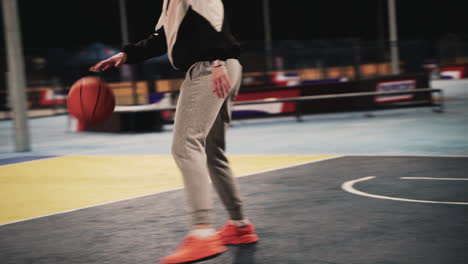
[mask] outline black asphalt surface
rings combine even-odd
[[[355,156],[339,158],[251,176],[240,179],[242,193],[245,199],[245,209],[248,216],[256,225],[260,240],[258,244],[243,246],[230,246],[228,251],[220,256],[202,263],[219,263],[266,264],[274,263],[363,264],[459,264],[468,263],[468,205],[427,204],[377,199],[348,193],[340,187],[344,182],[370,176],[376,176],[373,180],[357,183],[354,188],[372,194],[421,200],[468,202],[468,181],[441,181],[403,180],[399,177],[468,178],[468,158],[446,157],[363,157]],[[158,263],[159,258],[169,253],[180,241],[186,233],[189,225],[183,191],[179,190],[43,218],[8,225],[0,226],[0,264],[21,263],[100,263]],[[214,195],[216,207],[216,219],[218,228],[224,223],[227,216]]]

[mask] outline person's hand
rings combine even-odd
[[[231,89],[231,82],[230,82],[226,67],[223,65],[220,66],[212,67],[212,84],[213,88],[212,90],[218,97],[222,99],[227,97]]]
[[[97,63],[93,66],[88,69],[91,71],[98,72],[107,70],[108,69],[112,67],[119,67],[126,62],[127,58],[127,54],[124,52],[119,52],[119,53],[105,60],[103,60]]]

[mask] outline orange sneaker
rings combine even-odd
[[[185,237],[183,241],[175,250],[171,255],[165,257],[160,259],[161,263],[169,264],[190,263],[196,261],[200,261],[208,259],[215,257],[220,254],[227,250],[227,248],[223,244],[221,237],[218,233],[217,233],[205,238],[199,238],[195,236],[191,235]]]
[[[255,231],[254,224],[250,223],[243,227],[238,227],[228,222],[220,229],[219,233],[222,238],[223,243],[227,245],[231,245],[246,244],[253,243],[258,241],[258,237]]]

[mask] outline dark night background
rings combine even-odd
[[[82,0],[78,1],[48,0],[37,1],[19,0],[24,49],[64,48],[80,46],[95,42],[101,42],[113,45],[119,44],[121,40],[119,18],[118,0]],[[294,40],[333,39],[356,37],[365,40],[376,40],[380,38],[388,39],[386,0],[364,0],[348,1],[342,0],[328,1],[270,0],[273,40],[290,39]],[[417,1],[397,0],[399,39],[437,39],[451,32],[466,39],[467,35],[465,16],[468,10],[462,6],[463,1],[457,0],[438,1],[434,0]],[[241,42],[263,39],[262,0],[223,0],[234,33]],[[130,41],[136,41],[147,36],[152,30],[160,13],[162,0],[134,0],[127,2]]]
[[[388,23],[387,0],[342,0],[328,1],[270,0],[270,14],[273,43],[273,55],[285,58],[282,68],[291,69],[343,65],[389,61]],[[119,49],[122,45],[119,10],[119,0],[44,0],[40,1],[26,0],[17,0],[19,4],[20,19],[24,52],[27,59],[26,67],[30,79],[42,79],[50,77],[32,77],[33,73],[39,66],[31,61],[38,57],[46,57],[47,64],[46,75],[59,75],[65,83],[73,81],[99,59],[92,58],[78,65],[71,58],[78,55],[83,48],[99,43]],[[459,0],[448,0],[444,1],[428,0],[424,1],[396,0],[400,57],[405,62],[403,67],[406,72],[421,71],[423,63],[440,60],[441,57],[457,57],[458,47],[451,44],[453,39],[461,43],[468,43],[468,32],[466,28],[465,14],[468,10]],[[263,58],[264,46],[264,38],[262,0],[223,0],[233,33],[243,46],[245,71],[255,72],[268,70]],[[145,38],[152,33],[160,13],[163,0],[126,0],[130,43]],[[157,69],[138,67],[139,76],[147,76],[157,72],[156,78],[174,78],[181,75],[171,67],[166,59],[165,65]],[[5,70],[3,25],[0,29],[0,55],[2,59],[1,68]],[[442,53],[438,44],[442,40],[449,40]],[[112,76],[118,78],[117,71]],[[72,69],[64,67],[71,64]]]
[[[389,40],[387,0],[311,0],[269,0],[273,47],[271,53],[264,51],[264,25],[262,0],[222,0],[234,35],[240,42],[243,51],[240,58],[245,73],[263,73],[266,81],[271,71],[318,69],[323,78],[328,78],[327,69],[338,67],[344,76],[351,67],[356,74],[352,78],[358,79],[390,73],[378,67],[376,71],[360,69],[363,65],[387,65],[390,61],[390,44]],[[122,46],[119,0],[8,0],[18,2],[19,12],[28,86],[33,87],[58,84],[67,87],[83,76],[90,75],[89,67],[117,52]],[[468,35],[466,15],[468,5],[462,0],[396,0],[398,28],[399,66],[403,74],[427,72],[427,67],[438,67],[457,64],[468,59]],[[166,56],[124,68],[125,72],[114,68],[105,72],[105,78],[111,82],[143,80],[151,84],[150,90],[154,90],[154,80],[183,78],[184,73],[176,70],[171,66]],[[152,33],[160,14],[163,0],[126,0],[129,35],[129,42],[137,42]],[[7,72],[3,26],[0,25],[0,71]],[[5,75],[0,74],[0,84],[5,83]],[[0,24],[3,24],[3,12],[0,12]],[[6,85],[0,85],[0,92],[6,89]],[[0,108],[3,101],[0,96]]]

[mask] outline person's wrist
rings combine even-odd
[[[122,60],[124,64],[127,60],[127,53],[123,51],[119,53],[118,55]]]
[[[220,60],[215,60],[211,62],[211,67],[215,68],[220,67],[225,65],[225,62]]]

